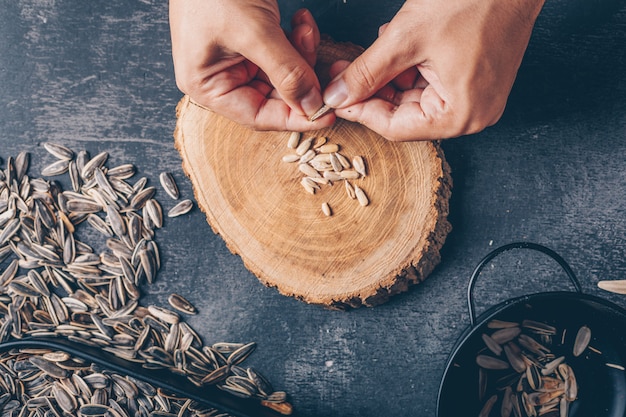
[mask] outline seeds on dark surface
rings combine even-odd
[[[197,314],[197,309],[186,299],[182,296],[178,294],[173,293],[168,297],[168,301],[171,306],[175,309],[182,312],[189,314]]]
[[[176,201],[179,197],[179,191],[176,183],[171,173],[167,172],[162,172],[159,176],[160,182],[163,188],[170,197]]]
[[[120,180],[128,179],[134,176],[136,172],[136,167],[132,164],[124,164],[108,169],[107,174],[108,177],[114,177]]]
[[[61,175],[68,171],[69,167],[69,160],[57,160],[49,165],[42,169],[41,174],[45,176],[56,176]]]
[[[147,178],[141,178],[132,185],[125,181],[135,174],[136,168],[130,163],[107,169],[108,153],[102,152],[91,159],[85,150],[78,153],[58,145],[48,144],[47,151],[60,160],[44,169],[44,174],[57,176],[69,170],[71,189],[64,191],[58,182],[28,177],[29,159],[27,152],[6,160],[6,169],[0,171],[0,283],[6,292],[0,295],[0,341],[21,337],[62,337],[74,342],[103,349],[123,359],[138,362],[149,368],[173,368],[199,387],[205,383],[224,385],[231,376],[228,391],[241,396],[253,396],[263,400],[281,399],[276,406],[290,409],[283,392],[276,393],[262,376],[237,366],[253,352],[255,343],[222,343],[223,353],[204,345],[199,335],[173,311],[157,306],[139,306],[140,284],[154,281],[161,264],[154,228],[162,225],[162,208],[155,198],[156,188],[147,186]],[[142,387],[139,392],[133,388],[138,382],[104,373],[61,352],[31,350],[0,354],[0,367],[13,363],[25,370],[15,373],[16,377],[0,379],[0,388],[17,395],[8,406],[29,416],[29,407],[42,408],[39,415],[117,416],[148,415],[165,411],[158,409],[155,390]],[[106,246],[101,252],[80,240],[79,225],[84,222],[106,237]],[[169,301],[173,309],[190,314],[196,313],[196,308],[181,296],[173,295]],[[171,399],[171,411],[177,415],[191,409],[189,401]],[[194,204],[185,199],[171,210],[177,216],[187,213]],[[21,389],[37,389],[28,401],[21,394]],[[7,402],[1,407],[7,412]]]
[[[72,160],[74,156],[74,152],[70,149],[64,146],[54,143],[48,142],[43,144],[44,148],[52,155],[59,159],[68,160]]]
[[[193,207],[193,203],[190,199],[186,199],[181,201],[173,207],[168,211],[168,217],[177,217],[181,215],[186,214],[191,211]]]
[[[153,187],[147,187],[138,192],[131,200],[130,204],[131,208],[135,210],[143,208],[147,201],[151,199],[155,194],[157,190]]]
[[[108,152],[101,152],[95,156],[85,163],[81,171],[81,176],[85,181],[92,179],[95,169],[102,167],[108,158]]]

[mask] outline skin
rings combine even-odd
[[[398,141],[440,139],[476,133],[495,123],[500,119],[528,43],[533,26],[545,0],[407,0],[391,22],[381,28],[378,39],[354,62],[339,61],[330,69],[333,80],[322,94],[325,102],[335,109],[336,116],[365,125],[388,139]],[[319,82],[313,70],[319,39],[319,30],[309,11],[301,10],[294,15],[291,34],[285,34],[279,26],[280,18],[276,2],[269,0],[170,0],[170,21],[177,85],[197,103],[253,129],[305,131],[327,127],[335,122],[335,114],[329,114],[312,123],[307,119],[323,104]]]
[[[338,62],[332,67],[331,76],[335,77],[324,93],[324,101],[336,110],[336,116],[364,124],[390,140],[404,141],[447,138],[476,133],[497,122],[501,116],[528,43],[534,23],[543,5],[543,0],[457,0],[446,2],[435,0],[408,0],[390,23],[382,27],[377,41],[353,62]]]
[[[334,124],[335,116],[330,114],[314,122],[307,120],[323,105],[319,81],[313,69],[320,38],[319,30],[309,11],[303,10],[296,13],[292,20],[292,32],[288,35],[280,28],[280,17],[276,0],[170,0],[170,23],[176,79],[179,89],[200,104],[241,124],[260,130],[280,130],[303,131],[323,128]]]

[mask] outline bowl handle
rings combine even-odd
[[[485,265],[501,253],[513,249],[530,249],[538,251],[547,255],[553,259],[560,265],[567,275],[569,279],[578,293],[582,293],[582,288],[572,269],[562,257],[552,250],[544,246],[538,244],[527,242],[515,242],[500,247],[494,250],[483,258],[478,264],[474,270],[470,278],[468,288],[467,297],[470,321],[472,327],[474,327],[476,320],[476,312],[473,294],[474,287],[477,279]]]

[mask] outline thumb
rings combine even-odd
[[[405,42],[399,41],[392,27],[393,21],[375,42],[349,65],[344,71],[335,77],[327,87],[323,97],[326,104],[333,108],[342,108],[362,101],[372,96],[385,85],[408,68],[415,65],[414,58],[409,52],[409,48],[405,47]]]
[[[243,55],[258,66],[265,74],[282,99],[293,109],[307,116],[311,116],[323,105],[319,80],[313,69],[288,40],[283,31],[279,28],[268,35],[262,42],[255,42],[252,48]]]

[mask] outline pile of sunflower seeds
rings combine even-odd
[[[38,349],[8,351],[0,355],[0,367],[3,376],[0,380],[0,408],[3,416],[52,416],[75,415],[81,417],[97,417],[101,416],[120,417],[142,416],[163,417],[189,416],[194,417],[227,417],[216,410],[207,408],[192,400],[171,396],[150,384],[124,375],[120,375],[73,357],[64,352]]]
[[[136,169],[131,163],[107,168],[108,153],[104,152],[92,157],[84,150],[77,154],[62,145],[47,143],[43,147],[58,159],[41,171],[44,176],[54,176],[68,173],[72,189],[64,191],[57,181],[28,177],[30,155],[25,152],[6,160],[6,168],[0,172],[0,342],[10,338],[35,337],[64,337],[72,341],[100,348],[126,360],[138,362],[147,368],[165,368],[185,376],[197,386],[212,384],[236,396],[259,398],[267,407],[291,411],[284,392],[274,390],[257,372],[238,367],[255,349],[255,343],[217,343],[206,347],[197,333],[184,321],[179,313],[196,314],[196,308],[182,296],[173,293],[168,300],[172,309],[154,305],[144,307],[139,304],[141,284],[154,282],[161,263],[154,232],[164,224],[162,205],[154,198],[157,190],[144,176],[132,184],[128,181],[135,176]],[[101,251],[79,239],[78,233],[83,227],[95,230],[105,242]],[[159,177],[163,188],[174,200],[179,198],[178,188],[171,174],[164,173]],[[183,200],[168,211],[170,218],[189,212],[194,205],[190,200]]]
[[[283,156],[282,161],[288,163],[298,163],[298,169],[304,175],[301,180],[301,184],[305,191],[313,195],[324,185],[333,185],[334,182],[343,181],[347,195],[351,199],[356,199],[361,206],[367,206],[370,202],[364,190],[357,185],[350,182],[365,177],[367,173],[365,162],[362,156],[354,156],[351,161],[339,151],[339,145],[334,143],[327,143],[328,139],[324,136],[312,137],[301,140],[301,134],[297,132],[291,132],[286,146],[295,152]],[[327,216],[332,216],[332,210],[327,201],[322,206],[322,212]]]
[[[570,404],[577,399],[578,386],[573,369],[565,362],[566,356],[555,357],[550,347],[559,342],[554,340],[558,330],[553,326],[533,320],[525,320],[520,323],[496,320],[492,320],[487,325],[494,332],[481,334],[486,347],[475,357],[479,368],[479,398],[483,405],[479,417],[494,415],[505,417],[513,415],[517,417],[553,416],[567,417]],[[590,349],[591,331],[586,325],[578,329],[571,351],[574,357],[580,356],[586,349]],[[485,400],[488,386],[500,393],[492,395]],[[562,331],[559,344],[564,346],[566,330]],[[498,413],[495,406],[500,399],[500,408]]]

